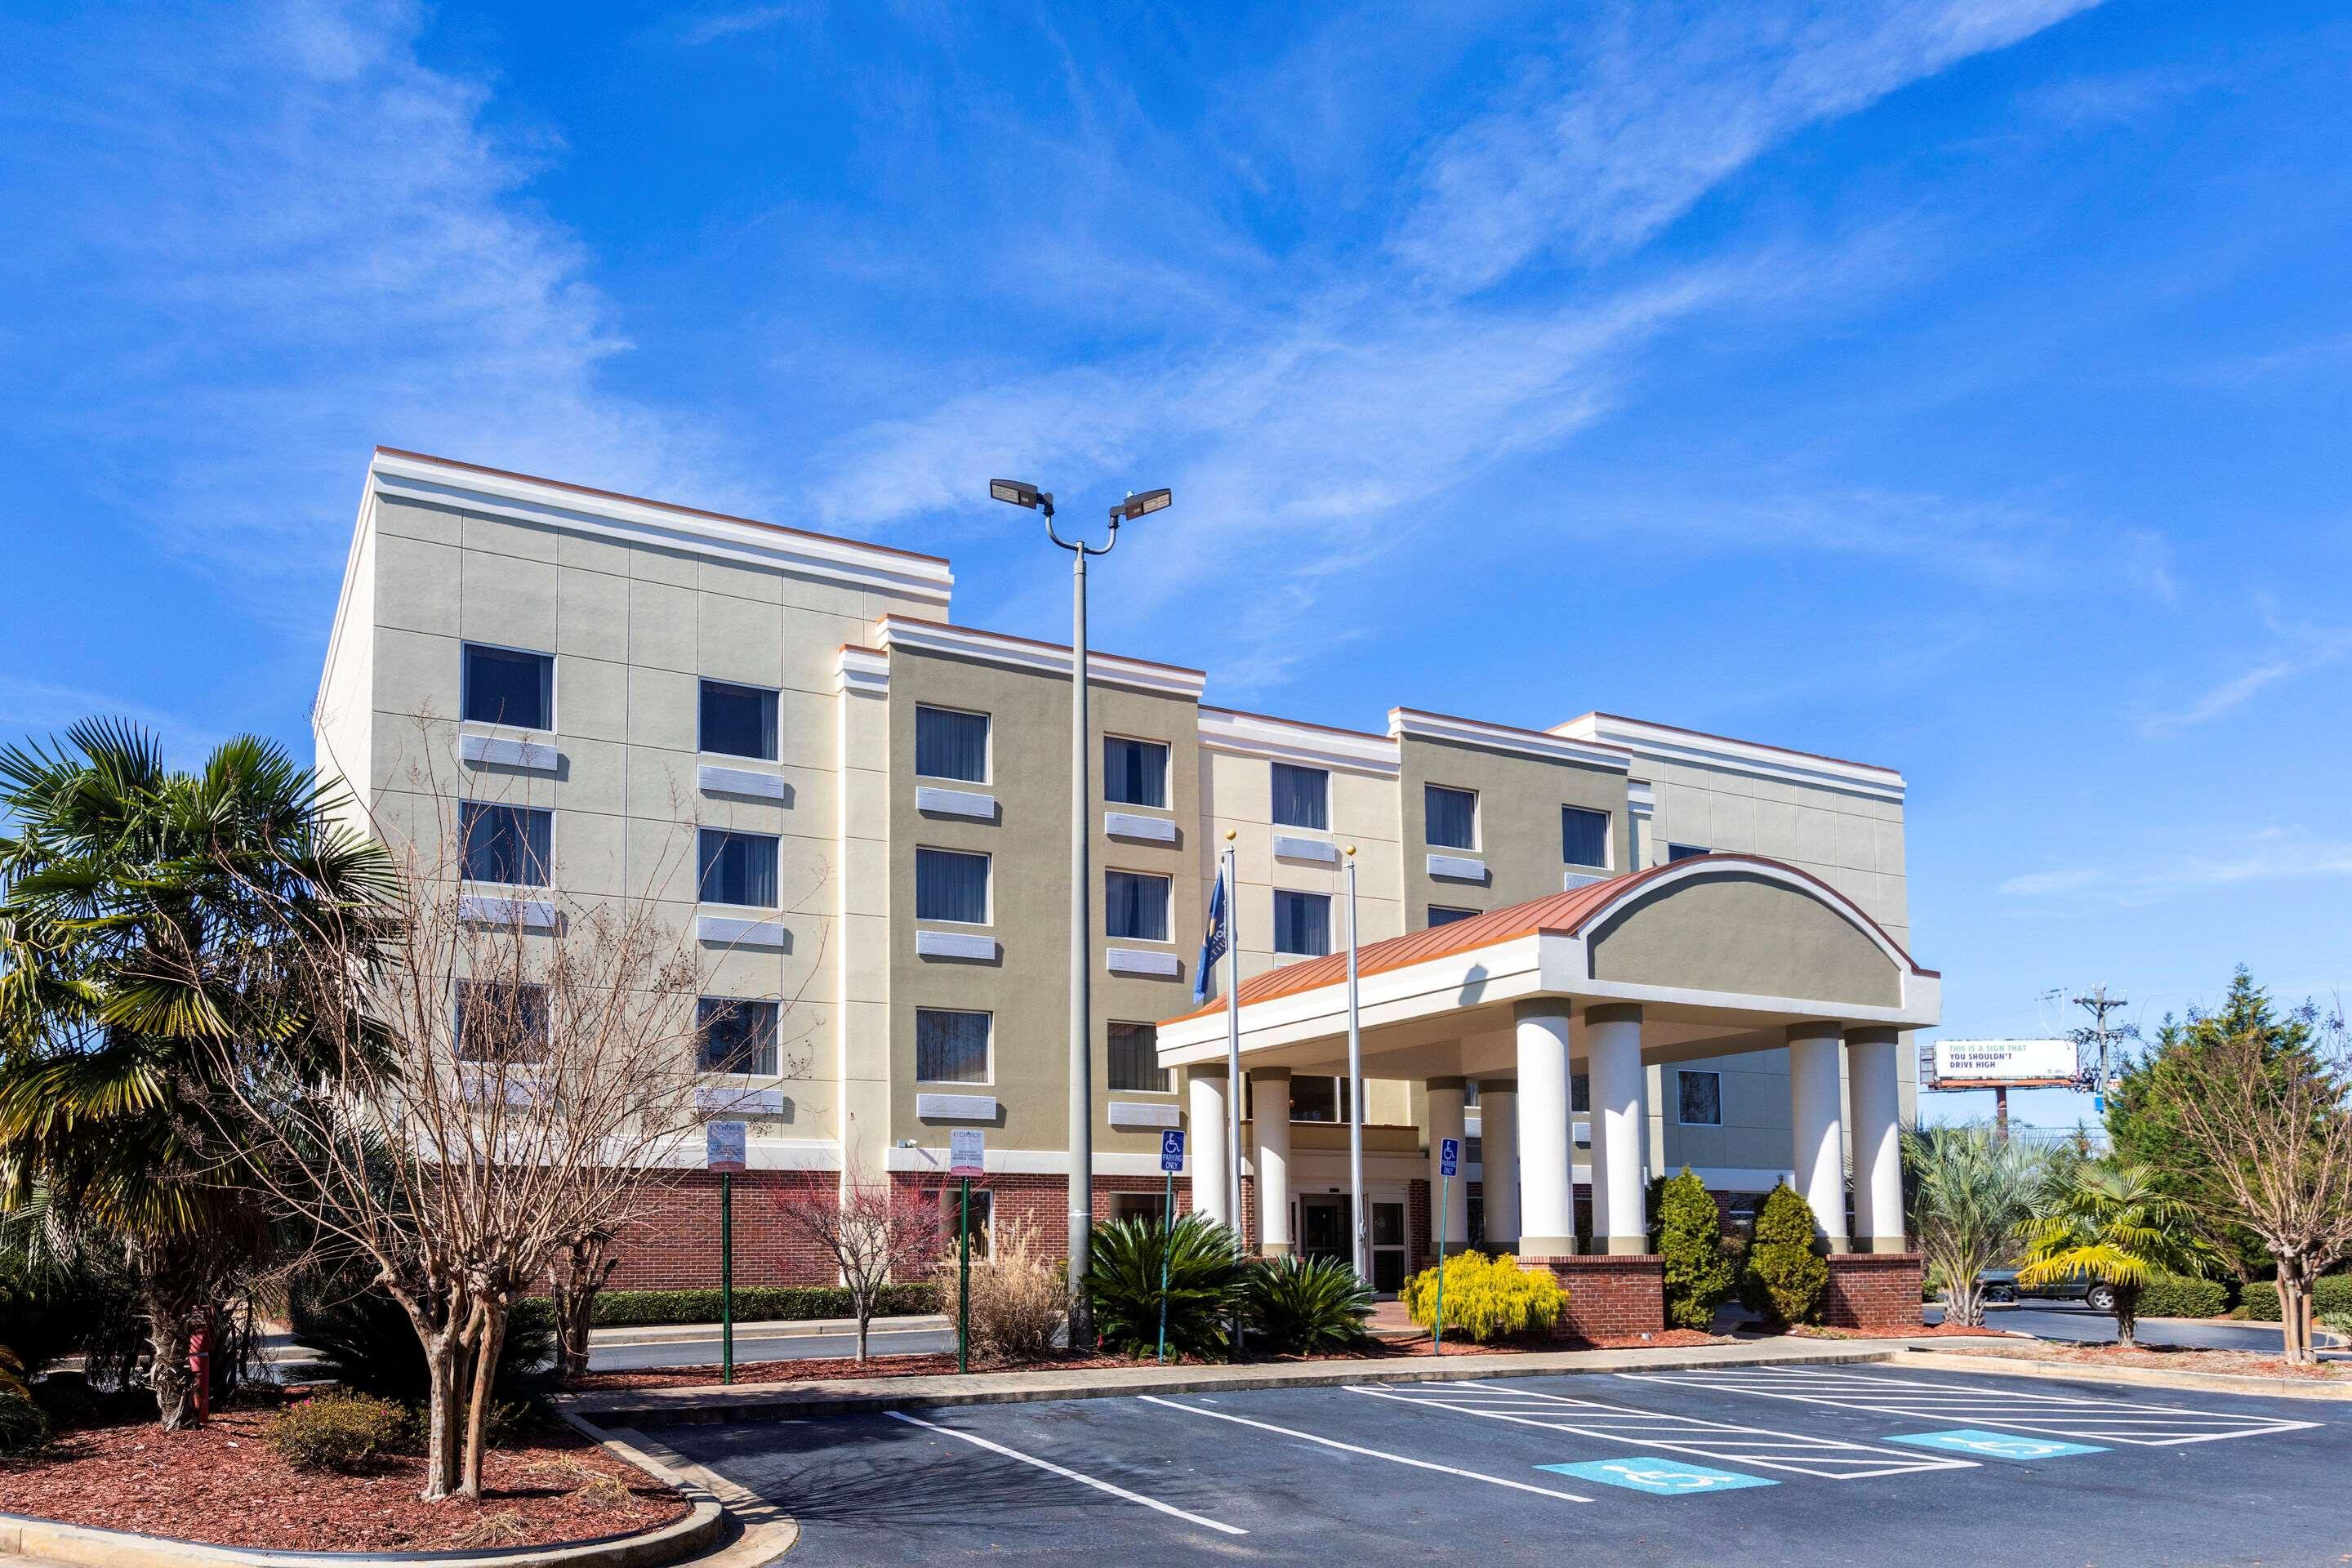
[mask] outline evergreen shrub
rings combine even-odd
[[[1477,1342],[1550,1331],[1564,1310],[1569,1296],[1556,1276],[1548,1269],[1521,1269],[1513,1255],[1493,1259],[1475,1252],[1465,1252],[1444,1263],[1444,1328]],[[1410,1320],[1424,1327],[1433,1326],[1440,1269],[1432,1268],[1408,1279],[1403,1300]]]
[[[1711,1325],[1716,1310],[1731,1294],[1736,1280],[1723,1252],[1720,1212],[1714,1198],[1686,1163],[1679,1174],[1663,1183],[1656,1203],[1657,1225],[1652,1249],[1664,1257],[1665,1320],[1668,1327],[1705,1331]]]
[[[1804,1198],[1784,1182],[1769,1193],[1759,1210],[1739,1281],[1740,1300],[1750,1310],[1774,1323],[1787,1325],[1817,1323],[1828,1280],[1828,1264],[1817,1250],[1812,1212]]]
[[[2159,1274],[2151,1276],[2143,1289],[2137,1305],[2137,1314],[2143,1317],[2210,1318],[2221,1316],[2227,1310],[2227,1289],[2221,1282],[2200,1279]],[[2275,1291],[2271,1296],[2275,1309]]]

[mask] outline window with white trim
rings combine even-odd
[[[1609,835],[1611,816],[1609,812],[1563,805],[1562,811],[1563,863],[1573,866],[1606,868],[1609,864]]]
[[[1271,764],[1271,818],[1274,825],[1328,830],[1328,772],[1320,769],[1277,763]]]
[[[499,981],[460,981],[456,984],[456,1053],[460,1061],[508,1066],[542,1061],[548,1049],[550,1022],[548,988],[541,984]]]
[[[1721,1126],[1721,1075],[1717,1070],[1677,1069],[1678,1088],[1678,1121],[1684,1125]]]
[[[549,886],[552,820],[551,810],[463,801],[460,807],[463,876],[467,880],[519,887]]]
[[[916,1012],[916,1076],[920,1082],[987,1084],[992,1081],[991,1058],[992,1018],[989,1013],[919,1007]]]
[[[990,923],[990,857],[985,854],[919,847],[916,852],[916,916],[919,920],[978,925]]]
[[[778,907],[779,840],[776,836],[704,828],[698,831],[698,897],[702,902],[769,909]]]
[[[1668,863],[1706,855],[1712,852],[1707,847],[1690,844],[1669,842],[1666,848],[1666,859]]]
[[[1323,956],[1330,952],[1330,896],[1323,894],[1278,889],[1274,892],[1274,952],[1281,956]]]
[[[698,1062],[701,1071],[712,1073],[772,1076],[778,1072],[780,1005],[776,1001],[706,996],[697,999]]]
[[[1424,787],[1426,842],[1433,847],[1469,851],[1476,849],[1476,792],[1430,784]]]
[[[1106,935],[1112,939],[1163,942],[1169,941],[1171,879],[1165,876],[1108,869],[1105,874]]]
[[[778,760],[778,692],[706,679],[699,682],[698,747],[702,752],[770,761]]]
[[[1108,1081],[1110,1090],[1124,1092],[1166,1092],[1171,1089],[1170,1070],[1160,1067],[1156,1052],[1156,1026],[1150,1023],[1113,1022],[1108,1025]]]
[[[984,783],[988,781],[991,719],[988,714],[919,705],[916,710],[916,773],[922,776],[971,783]]]
[[[464,721],[545,731],[553,730],[554,659],[551,655],[467,643],[462,648],[461,714]]]
[[[1474,909],[1432,905],[1428,907],[1428,927],[1433,929],[1474,917],[1482,911]]]
[[[1167,775],[1170,747],[1164,742],[1107,735],[1104,742],[1104,799],[1109,803],[1162,808],[1168,807]]]

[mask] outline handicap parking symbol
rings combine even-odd
[[[1683,1496],[1779,1484],[1770,1479],[1710,1468],[1684,1461],[1651,1456],[1638,1456],[1623,1459],[1537,1466],[1542,1470],[1661,1496]]]
[[[2011,1433],[1999,1433],[1975,1429],[1956,1429],[1948,1431],[1892,1436],[1889,1441],[1980,1457],[2026,1461],[2059,1457],[2105,1452],[2103,1447]]]

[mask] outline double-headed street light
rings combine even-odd
[[[1069,1344],[1075,1349],[1091,1345],[1093,1334],[1086,1288],[1091,1241],[1093,1121],[1092,1114],[1089,878],[1090,742],[1087,707],[1087,563],[1089,556],[1106,554],[1115,546],[1119,526],[1166,508],[1173,498],[1167,488],[1129,495],[1108,510],[1109,540],[1099,547],[1061,537],[1054,527],[1054,495],[1021,480],[991,479],[988,491],[992,499],[1042,511],[1051,542],[1073,553],[1073,695],[1070,894],[1071,898],[1068,1070],[1068,1239]]]

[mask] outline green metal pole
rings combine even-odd
[[[1170,1254],[1172,1248],[1173,1194],[1173,1172],[1166,1173],[1163,1209],[1163,1249],[1162,1268],[1160,1290],[1160,1311],[1158,1361],[1164,1364],[1166,1357],[1166,1328],[1168,1310],[1168,1289]]]
[[[959,1373],[967,1372],[970,1333],[969,1319],[970,1240],[969,1214],[970,1178],[961,1178],[960,1221],[960,1268],[958,1353]]]
[[[733,1378],[733,1335],[732,1305],[731,1173],[722,1172],[720,1177],[721,1279],[722,1357],[722,1384],[731,1384]]]
[[[1436,1227],[1437,1253],[1437,1278],[1433,1328],[1433,1356],[1442,1355],[1442,1339],[1444,1281],[1443,1270],[1445,1264],[1445,1226],[1446,1211],[1449,1205],[1450,1178],[1441,1173],[1441,1189]]]

